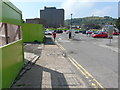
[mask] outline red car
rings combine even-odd
[[[92,31],[88,31],[88,34],[92,34]]]
[[[107,38],[108,36],[108,34],[104,32],[100,32],[100,33],[93,34],[92,37],[95,38]]]
[[[115,35],[119,35],[120,33],[118,32],[114,32],[111,34]]]

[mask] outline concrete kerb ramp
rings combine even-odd
[[[1,26],[0,31],[0,44],[1,42],[0,47],[0,89],[5,88],[10,88],[10,87],[13,83],[16,77],[23,66],[24,65],[23,44],[21,33],[22,16],[22,12],[15,6],[10,2],[6,0],[4,1],[5,0],[0,0],[0,28]]]

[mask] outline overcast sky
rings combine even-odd
[[[10,0],[13,4],[21,10],[23,14],[23,19],[30,18],[39,18],[40,16],[40,9],[44,9],[44,6],[49,7],[55,7],[59,9],[63,8],[65,11],[65,19],[69,19],[70,17],[71,12],[73,14],[73,18],[79,18],[91,16],[102,16],[100,17],[106,16],[110,16],[114,18],[117,18],[118,16],[118,0]]]

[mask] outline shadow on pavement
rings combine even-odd
[[[61,73],[54,70],[49,69],[36,64],[32,65],[34,66],[30,66],[33,67],[24,74],[23,75],[13,86],[12,88],[51,88],[48,86],[51,86],[52,90],[64,90],[62,89],[66,90],[70,90],[68,86],[67,82],[64,76],[65,75]],[[48,74],[43,74],[43,73],[47,73]],[[49,82],[52,84],[47,83]],[[44,86],[46,87],[43,87]]]
[[[44,44],[47,45],[55,45],[57,44],[53,41],[52,37],[46,37],[45,40]]]
[[[36,55],[40,56],[42,51],[42,48],[40,43],[32,42],[34,43],[24,43],[24,52],[32,53]]]

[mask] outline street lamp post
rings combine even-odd
[[[72,27],[72,13],[71,15],[71,23],[69,33],[69,39],[71,39],[71,35],[72,31],[71,33]]]
[[[72,13],[71,15],[71,30],[72,28]]]

